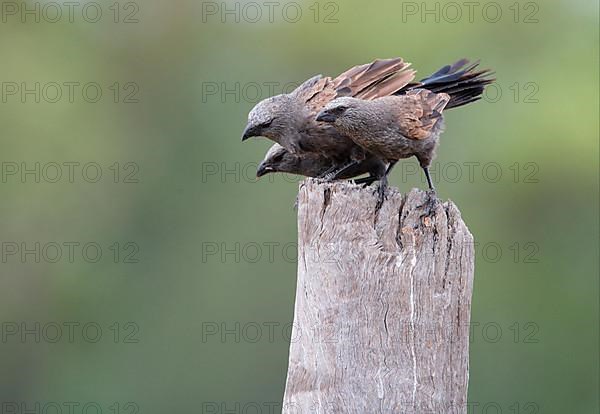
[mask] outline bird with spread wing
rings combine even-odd
[[[261,164],[257,175],[280,171],[310,176],[317,175],[325,179],[349,178],[366,173],[371,174],[366,183],[385,177],[391,168],[392,158],[383,156],[360,140],[353,138],[352,130],[342,129],[326,118],[334,116],[331,110],[325,116],[322,110],[347,99],[359,101],[376,101],[386,97],[400,98],[388,104],[395,105],[399,102],[414,102],[419,90],[428,90],[431,96],[440,95],[446,109],[463,105],[480,99],[485,86],[494,80],[486,77],[490,72],[486,70],[477,70],[478,63],[469,64],[468,60],[462,59],[451,65],[445,66],[430,76],[418,82],[414,81],[415,72],[401,57],[376,61],[351,68],[334,79],[320,75],[310,78],[289,94],[276,95],[259,102],[250,112],[242,140],[263,135],[280,145],[269,150]],[[409,128],[413,115],[409,106],[401,105],[406,116],[402,122]],[[434,127],[437,123],[431,118],[428,122]]]

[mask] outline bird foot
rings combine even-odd
[[[326,182],[331,182],[335,180],[336,178],[336,172],[332,172],[330,173],[326,174],[321,178]]]
[[[376,193],[378,197],[376,206],[376,210],[380,210],[384,202],[387,198],[386,192],[387,188],[387,183],[381,181],[376,191]]]
[[[328,182],[332,181],[336,174],[338,170],[337,166],[333,165],[321,174],[316,177],[316,178],[324,180]]]
[[[330,169],[323,174],[323,178],[328,182],[330,182],[339,179],[346,171],[352,167],[357,164],[357,161],[351,161],[338,168],[335,166],[331,169]]]
[[[419,208],[423,207],[426,208],[427,213],[424,215],[430,217],[432,216],[439,201],[437,195],[437,194],[434,188],[431,188],[426,191],[427,197],[427,198],[426,202],[422,204]]]

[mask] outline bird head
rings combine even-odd
[[[299,173],[300,169],[299,165],[301,161],[299,157],[294,155],[286,150],[285,148],[278,144],[274,144],[267,152],[263,160],[258,166],[256,176],[260,177],[269,173],[278,172]]]
[[[291,130],[294,126],[293,121],[294,101],[289,95],[283,94],[265,99],[256,104],[249,114],[247,123],[242,136],[242,142],[252,137],[263,136],[277,142]]]
[[[336,124],[343,118],[351,115],[354,109],[358,108],[363,101],[359,99],[350,97],[341,97],[329,102],[319,113],[316,118],[316,121]]]

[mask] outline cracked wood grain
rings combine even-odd
[[[442,203],[423,191],[414,189],[405,195],[390,187],[387,200],[379,211],[374,210],[378,199],[371,188],[366,189],[346,182],[324,183],[309,179],[301,183],[298,200],[298,276],[293,330],[290,346],[289,364],[282,413],[467,413],[469,325],[474,266],[473,240],[456,206],[450,201]]]

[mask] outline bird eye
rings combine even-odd
[[[346,106],[338,106],[332,109],[334,110],[330,111],[335,114],[341,114],[345,112],[347,108]]]
[[[271,119],[267,121],[260,124],[260,128],[267,128],[272,124],[273,120],[274,119]]]
[[[273,162],[278,163],[283,160],[283,154],[280,154],[278,155],[273,158]]]

